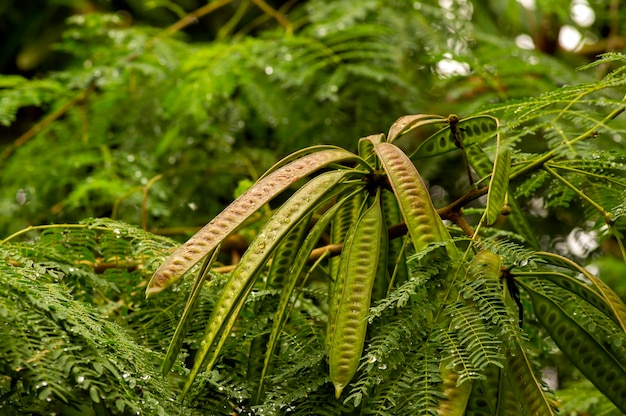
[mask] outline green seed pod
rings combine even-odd
[[[276,247],[297,222],[314,210],[322,203],[333,197],[339,191],[331,192],[341,181],[355,173],[348,171],[332,171],[317,176],[302,187],[283,204],[274,214],[252,242],[226,284],[213,310],[191,371],[183,390],[184,397],[203,364],[209,351],[213,348],[213,355],[208,366],[210,369],[216,360],[222,345],[230,332],[239,312],[252,288],[254,281]],[[213,347],[217,339],[217,346]]]
[[[499,217],[505,202],[509,183],[509,175],[511,160],[511,153],[507,146],[501,150],[502,144],[498,140],[498,147],[495,161],[489,187],[486,210],[486,225],[493,225]]]
[[[482,250],[475,255],[475,256],[472,260],[470,267],[470,271],[476,274],[479,274],[488,278],[498,279],[499,280],[502,274],[502,258],[498,255],[488,250]]]
[[[524,288],[530,295],[536,317],[559,348],[581,372],[591,382],[619,409],[626,414],[626,362],[623,362],[592,335],[584,326],[571,316],[554,300],[549,296],[535,288],[522,282]]]
[[[330,234],[331,238],[331,243],[335,244],[340,243],[344,243],[345,238],[351,226],[356,222],[360,215],[363,205],[365,192],[350,195],[348,200],[344,202],[332,221]],[[330,274],[332,278],[336,280],[340,261],[340,257],[333,257],[330,262]]]
[[[362,192],[359,188],[351,192],[338,198],[338,202],[325,212],[322,215],[307,234],[292,262],[281,296],[278,307],[274,315],[274,321],[267,345],[263,368],[256,397],[256,401],[258,402],[262,393],[263,385],[265,376],[269,368],[273,352],[277,344],[287,318],[287,313],[295,287],[305,267],[310,254],[331,222],[343,211],[345,205],[351,205],[355,197]]]
[[[489,365],[483,371],[485,378],[474,380],[466,411],[465,416],[524,416],[519,398],[507,384],[506,375],[508,371],[507,367],[501,368],[495,365]]]
[[[449,234],[433,205],[427,189],[414,165],[405,153],[393,144],[387,143],[380,143],[375,146],[375,150],[383,165],[397,199],[410,235],[416,251],[418,252],[426,248],[431,243],[451,240]],[[457,256],[456,249],[450,245],[447,252],[452,258]]]
[[[417,128],[431,124],[441,124],[445,123],[445,118],[437,115],[415,114],[417,115],[409,115],[403,116],[396,120],[391,127],[388,133],[387,142],[392,143],[397,139]]]
[[[522,405],[523,415],[552,416],[556,416],[555,402],[548,397],[540,380],[536,375],[534,371],[528,356],[520,344],[516,344],[511,347],[507,356],[506,366],[507,382],[512,388],[517,398],[523,398],[520,404]]]
[[[485,115],[462,119],[457,121],[456,125],[463,135],[463,146],[466,148],[472,145],[483,143],[492,138],[496,135],[498,127],[498,119],[494,117]],[[448,125],[420,143],[417,148],[411,156],[411,158],[426,158],[452,151],[459,148],[450,125]],[[447,119],[453,119],[452,115]]]
[[[400,285],[408,280],[409,275],[405,250],[405,237],[390,240],[388,246],[388,263],[387,261],[388,272],[391,277],[391,284],[396,286]],[[402,222],[402,214],[394,194],[387,190],[383,190],[381,201],[387,228]]]
[[[531,228],[519,204],[516,199],[512,197],[512,192],[508,192],[507,205],[510,212],[507,217],[507,220],[511,225],[514,231],[518,234],[533,248],[539,250],[540,245],[536,235],[536,231]],[[472,167],[480,177],[485,177],[493,171],[493,166],[487,155],[479,145],[474,145],[466,148],[469,160]],[[508,215],[504,213],[502,215]]]
[[[335,388],[336,395],[338,399],[344,389],[356,373],[363,349],[367,328],[367,317],[370,305],[372,286],[376,277],[385,227],[379,200],[380,196],[379,192],[374,203],[361,216],[355,228],[353,236],[344,248],[348,253],[346,269],[346,282],[343,292],[335,292],[334,297],[340,296],[340,301],[336,314],[336,323],[329,351],[330,376]]]
[[[466,410],[472,389],[473,380],[466,380],[459,385],[457,384],[459,377],[457,373],[450,368],[450,360],[446,360],[440,364],[440,374],[442,379],[445,397],[439,401],[439,405],[437,411],[439,416],[463,416],[466,412]]]
[[[298,222],[281,242],[277,249],[272,261],[268,274],[267,283],[267,287],[282,287],[288,275],[293,259],[298,251],[306,235],[307,228],[309,224],[312,215],[308,215]]]
[[[384,134],[377,134],[361,138],[358,143],[358,152],[359,156],[369,164],[374,167],[375,165],[375,156],[373,150],[375,143],[379,143],[384,141]]]

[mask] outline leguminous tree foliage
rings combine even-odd
[[[151,5],[98,5],[99,13],[77,7],[58,28],[50,60],[28,61],[26,48],[15,61],[22,73],[4,62],[17,43],[8,42],[0,64],[0,162],[0,414],[163,415],[487,415],[626,414],[626,247],[625,113],[626,56],[619,52],[626,19],[618,1],[605,6],[596,2],[440,1],[309,1],[217,0],[205,3],[156,1]],[[6,20],[17,26],[30,8],[17,4]],[[577,47],[565,42],[572,30],[581,36]],[[592,22],[582,20],[581,13],[592,11]]]

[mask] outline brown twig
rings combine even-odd
[[[473,230],[462,213],[462,207],[469,202],[487,193],[489,187],[484,187],[479,189],[469,191],[457,200],[445,207],[441,208],[437,211],[441,218],[450,220],[454,222],[469,236],[473,237]],[[314,262],[327,252],[330,257],[340,255],[344,244],[339,243],[337,244],[331,244],[316,248],[312,251],[307,260],[307,265]],[[388,228],[388,233],[389,239],[394,239],[407,234],[408,230],[404,222],[401,222]],[[237,265],[228,265],[213,268],[212,271],[219,273],[227,273],[233,271]]]
[[[273,8],[269,5],[263,0],[252,0],[254,4],[258,6],[262,11],[276,20],[279,24],[285,28],[287,34],[291,35],[293,31],[292,25],[286,17],[281,13]]]
[[[201,7],[186,15],[160,33],[148,42],[146,46],[149,49],[157,42],[162,40],[181,30],[189,25],[198,21],[202,17],[220,8],[233,1],[234,0],[218,0]]]

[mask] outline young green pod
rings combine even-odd
[[[289,273],[293,259],[299,250],[306,233],[312,214],[309,214],[297,223],[282,241],[276,250],[271,262],[270,269],[268,273],[267,282],[267,287],[282,287]]]
[[[349,160],[361,160],[357,156],[350,152],[338,148],[322,150],[293,161],[261,179],[219,214],[173,253],[156,271],[148,284],[146,291],[146,296],[151,296],[170,286],[210,252],[224,239],[260,208],[289,186],[325,166],[332,163],[338,163]]]
[[[595,276],[587,270],[571,260],[557,254],[545,252],[538,252],[537,255],[548,258],[553,264],[563,266],[581,273],[587,279],[591,282],[595,290],[602,298],[604,303],[612,312],[608,315],[611,319],[618,323],[622,331],[626,332],[626,306],[620,297],[600,279]]]
[[[360,215],[363,206],[365,191],[360,193],[351,193],[347,199],[342,203],[339,209],[332,219],[331,229],[330,231],[331,243],[336,244],[343,243],[350,228],[358,219]],[[335,257],[330,259],[330,274],[333,280],[337,278],[341,257]]]
[[[354,218],[351,219],[350,226],[344,235],[343,242],[343,248],[338,259],[331,259],[331,279],[329,291],[330,295],[328,317],[326,335],[326,345],[329,349],[332,344],[332,340],[335,330],[337,314],[348,278],[348,265],[350,261],[350,251],[346,248],[351,245],[359,220],[366,205],[366,200],[360,197],[363,195],[354,195],[353,200],[348,203],[352,205]],[[360,200],[360,204],[356,205],[356,200]],[[335,220],[341,220],[338,216]]]
[[[375,151],[381,161],[397,199],[403,216],[416,251],[421,251],[431,243],[447,241],[451,238],[432,203],[428,191],[415,166],[404,152],[395,145],[388,143],[380,143],[375,146]],[[449,254],[453,255],[457,254],[449,246]]]
[[[539,289],[519,281],[530,296],[537,318],[564,355],[568,357],[573,365],[607,397],[617,408],[626,413],[626,362],[623,362],[592,335],[582,323],[575,319],[547,294],[541,293]]]
[[[496,279],[500,279],[502,272],[502,258],[489,250],[482,250],[476,254],[472,260],[470,267],[470,272],[484,277]]]
[[[511,153],[509,148],[504,146],[498,139],[496,155],[488,192],[486,211],[486,225],[492,225],[496,222],[505,203],[509,182],[509,175],[511,160]]]
[[[329,353],[330,376],[335,388],[337,399],[353,377],[358,367],[364,344],[367,328],[367,318],[370,305],[372,287],[376,276],[385,227],[379,200],[380,196],[379,192],[374,203],[361,216],[355,228],[353,237],[343,249],[349,252],[346,270],[346,283],[342,293],[335,292],[334,296],[340,296],[340,303],[336,313],[336,323]]]
[[[307,234],[292,262],[281,296],[278,307],[274,315],[274,321],[267,345],[263,368],[256,399],[258,400],[262,391],[265,376],[268,370],[273,352],[277,344],[285,322],[287,318],[287,309],[290,303],[291,298],[299,277],[303,271],[310,254],[317,244],[323,233],[334,219],[342,213],[345,206],[353,204],[354,198],[360,194],[361,190],[357,189],[343,196],[328,210],[322,215]]]
[[[459,384],[459,376],[452,368],[451,360],[444,360],[440,366],[440,374],[442,379],[444,391],[443,391],[445,398],[440,399],[437,411],[438,415],[443,416],[463,416],[466,412],[467,407],[474,380],[465,380]]]
[[[162,372],[165,377],[168,374],[175,361],[178,354],[181,348],[188,330],[192,314],[197,305],[203,284],[216,257],[219,251],[218,246],[206,259],[195,279],[194,283],[181,317],[178,323],[175,331],[167,350],[162,367]]]
[[[525,399],[521,403],[524,415],[551,416],[556,416],[555,403],[546,393],[540,379],[536,375],[530,360],[522,346],[518,344],[513,344],[507,356],[506,368],[507,382],[511,387],[515,393],[516,397]]]
[[[445,118],[437,115],[417,114],[415,115],[410,115],[402,116],[393,123],[387,135],[387,142],[392,143],[397,139],[415,129],[428,124],[440,124],[445,123]]]
[[[463,146],[466,148],[474,144],[479,144],[485,142],[493,137],[497,133],[498,125],[498,119],[491,116],[484,115],[457,120],[456,126],[463,134]],[[452,151],[458,148],[457,138],[452,130],[451,125],[448,125],[420,143],[410,158],[426,158]]]
[[[504,368],[494,365],[487,366],[483,371],[484,379],[475,379],[473,383],[471,392],[466,410],[465,416],[524,416],[519,398],[507,384],[506,375],[509,371],[505,363]]]
[[[405,250],[405,237],[390,240],[388,246],[387,265],[389,274],[391,277],[390,285],[400,285],[408,280],[409,276],[407,261]],[[402,215],[397,201],[393,192],[383,189],[381,201],[387,228],[394,226],[402,221]]]
[[[183,390],[183,396],[187,392],[203,364],[208,353],[214,346],[216,339],[218,343],[208,367],[212,366],[219,353],[221,346],[230,332],[240,309],[252,288],[254,281],[276,247],[296,223],[334,195],[331,191],[344,179],[354,173],[349,171],[332,171],[317,176],[306,184],[287,200],[274,214],[252,242],[226,284],[213,310],[206,329],[204,337],[196,356],[194,364]]]
[[[532,229],[517,200],[512,195],[509,191],[507,201],[511,213],[507,216],[507,220],[511,225],[514,231],[518,234],[533,248],[539,250],[540,245],[536,235],[536,231]],[[470,164],[477,174],[481,177],[485,177],[493,171],[493,166],[488,156],[479,145],[474,145],[466,148]]]

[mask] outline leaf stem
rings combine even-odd
[[[509,178],[511,180],[535,170],[541,169],[542,166],[547,162],[557,156],[557,150],[565,144],[561,144],[557,148],[553,149],[535,161],[530,163],[523,168],[519,169],[511,174]],[[614,119],[626,110],[626,106],[621,106],[610,113],[600,122],[596,123],[594,126],[575,138],[568,142],[567,142],[570,146],[578,141],[586,139],[595,135],[597,128],[604,125],[609,121]],[[622,101],[626,100],[626,95],[622,100]]]

